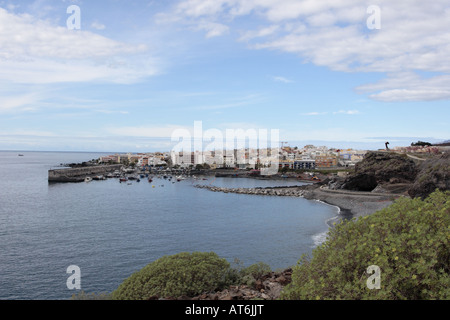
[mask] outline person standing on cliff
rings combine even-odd
[[[389,150],[389,146],[388,148],[389,142],[387,142],[385,143],[386,149],[387,150]]]

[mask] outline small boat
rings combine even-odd
[[[127,180],[127,178],[120,178],[120,182],[126,182]]]
[[[17,155],[20,157],[21,157],[25,156],[22,154]]]
[[[90,177],[86,177],[84,181],[87,182],[91,182],[93,179]]]

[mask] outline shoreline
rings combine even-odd
[[[338,222],[341,220],[348,220],[365,216],[372,214],[389,206],[393,203],[395,199],[401,196],[402,194],[378,193],[328,190],[315,183],[299,186],[266,187],[244,188],[229,188],[206,185],[193,185],[197,188],[207,189],[213,192],[217,192],[243,194],[253,195],[274,196],[278,196],[301,197],[308,200],[312,200],[320,202],[324,204],[338,208],[338,213],[336,219],[332,218],[329,220],[338,220],[332,222]],[[327,220],[327,225],[332,226],[328,221]]]
[[[304,197],[310,200],[317,200],[329,205],[338,207],[340,211],[339,215],[341,219],[348,220],[365,216],[370,215],[391,205],[395,200],[397,198],[401,196],[400,194],[374,194],[363,192],[334,192],[330,190],[319,188],[314,189],[316,190],[310,190]]]

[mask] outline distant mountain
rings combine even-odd
[[[450,140],[448,140],[438,143],[433,144],[433,146],[450,146]]]

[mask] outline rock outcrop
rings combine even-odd
[[[355,166],[355,172],[344,179],[334,178],[329,184],[329,188],[335,190],[340,189],[354,191],[373,191],[378,188],[379,191],[383,186],[395,184],[412,184],[415,179],[418,170],[414,161],[405,155],[395,153],[381,152],[369,152],[364,159]]]
[[[408,193],[412,198],[419,197],[423,199],[433,192],[437,189],[442,190],[440,191],[450,190],[450,152],[446,152],[438,157],[425,161],[419,168],[419,172],[417,175],[414,183],[409,190]]]
[[[290,283],[291,283],[292,269],[288,268],[280,272],[271,272],[256,279],[252,285],[243,284],[230,286],[229,288],[219,291],[204,293],[198,296],[192,297],[185,296],[177,297],[170,297],[162,298],[155,296],[149,298],[149,300],[276,300],[280,295],[284,287]]]
[[[355,191],[372,191],[378,186],[378,182],[375,176],[365,173],[360,173],[362,174],[358,174],[348,177],[342,185],[341,188],[346,190]]]
[[[382,193],[393,193],[409,195],[414,198],[417,197],[425,198],[430,194],[437,189],[443,191],[450,190],[450,151],[421,162],[415,162],[406,155],[386,152],[369,152],[365,159],[356,165],[355,172],[344,179],[334,178],[328,185],[330,189],[335,190],[368,191]]]

